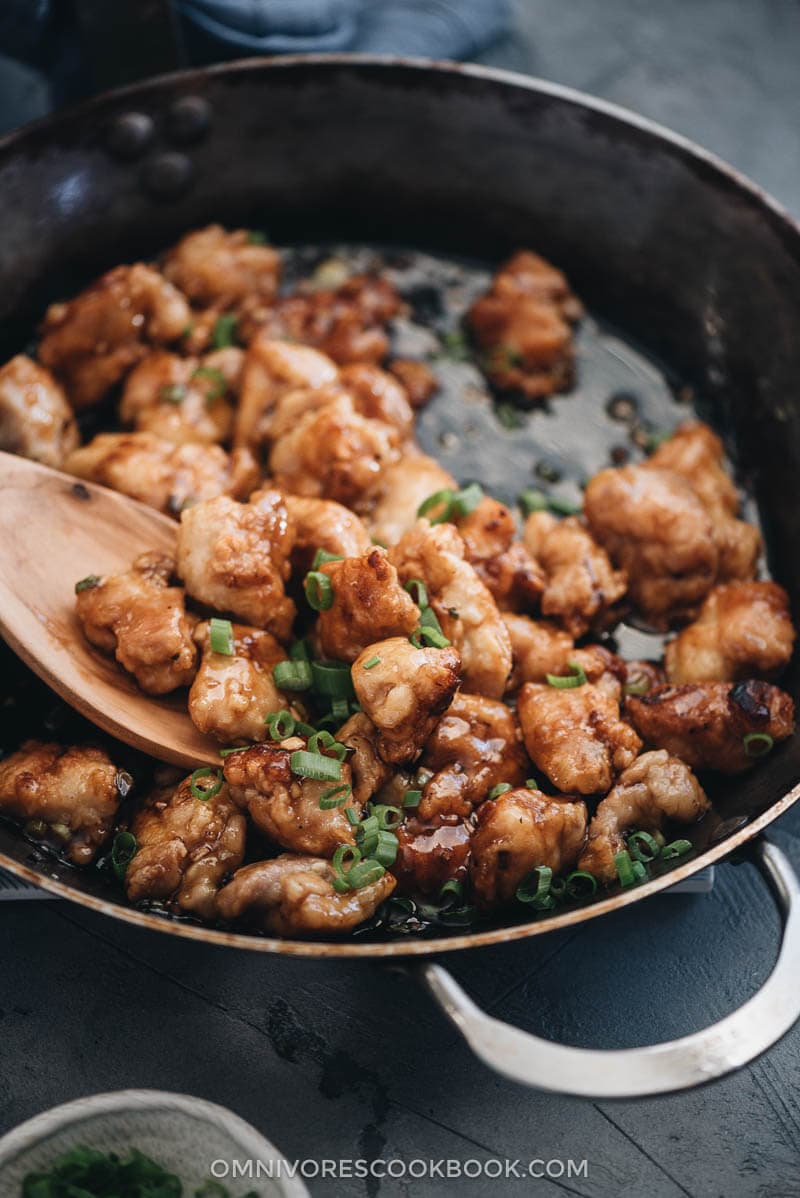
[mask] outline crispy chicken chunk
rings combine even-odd
[[[367,646],[390,637],[409,637],[419,624],[420,612],[411,597],[399,583],[397,573],[385,550],[374,546],[364,555],[321,565],[319,570],[330,578],[333,591],[333,606],[318,613],[317,632],[323,655],[328,658],[352,663]]]
[[[572,637],[579,638],[592,628],[601,629],[617,621],[614,607],[625,593],[627,580],[624,571],[615,570],[606,552],[594,539],[589,531],[574,516],[559,521],[548,512],[534,512],[527,519],[523,533],[525,545],[544,570],[546,581],[541,599],[541,614],[558,620]]]
[[[713,585],[717,574],[719,556],[712,521],[699,498],[686,480],[674,472],[642,466],[626,466],[618,469],[606,469],[593,477],[587,487],[584,499],[585,511],[592,533],[608,552],[615,564],[627,573],[629,594],[645,619],[661,630],[692,615]]]
[[[199,307],[211,305],[221,308],[233,306],[247,297],[257,297],[262,301],[270,301],[276,294],[280,277],[281,263],[279,253],[271,246],[253,240],[248,230],[226,231],[221,225],[213,224],[187,234],[166,255],[163,266],[164,275]]]
[[[461,654],[463,684],[468,691],[498,699],[505,692],[512,665],[511,643],[508,632],[493,597],[465,557],[464,540],[450,523],[432,525],[425,519],[420,519],[389,553],[403,583],[415,578],[425,582],[430,602],[441,624],[444,634]]]
[[[410,762],[416,757],[442,714],[449,706],[458,685],[460,660],[458,652],[453,648],[415,648],[406,637],[393,637],[367,646],[353,664],[351,672],[357,700],[379,733],[377,748],[384,761],[394,763]]]
[[[293,736],[282,743],[258,745],[230,755],[225,759],[224,771],[232,796],[239,806],[246,809],[256,826],[278,845],[291,851],[331,857],[340,844],[353,844],[353,829],[344,813],[344,806],[320,810],[320,799],[335,787],[351,785],[350,764],[341,763],[341,782],[319,781],[293,774],[290,765],[292,752],[306,749],[306,739]],[[352,794],[346,804],[360,811],[358,801]]]
[[[197,443],[206,444],[226,440],[232,431],[233,411],[229,398],[235,391],[242,368],[243,351],[234,346],[208,353],[202,358],[183,358],[165,351],[156,351],[142,360],[127,377],[120,406],[120,419],[140,432],[148,432],[174,444]]]
[[[168,514],[177,515],[188,505],[222,495],[244,498],[258,482],[258,469],[248,450],[234,450],[230,455],[218,445],[185,444],[176,445],[148,432],[129,433],[100,433],[90,442],[69,454],[64,463],[64,470],[78,477],[108,486]]]
[[[422,820],[433,821],[440,817],[450,822],[467,817],[473,808],[485,800],[492,789],[499,784],[519,785],[526,778],[527,760],[522,749],[519,730],[512,712],[502,703],[479,695],[458,693],[427,741],[420,762],[420,768],[434,773],[424,785],[418,813]]]
[[[182,514],[177,543],[178,572],[192,598],[220,612],[230,612],[242,621],[267,630],[280,640],[288,640],[296,610],[293,601],[285,595],[284,586],[289,576],[289,556],[293,543],[294,531],[281,495],[276,490],[262,490],[253,494],[246,505],[224,497],[206,501],[185,510]]]
[[[260,333],[253,340],[248,348],[242,377],[241,398],[236,418],[234,444],[257,450],[272,438],[272,426],[275,410],[281,398],[287,394],[299,390],[316,389],[335,383],[338,377],[337,367],[330,358],[311,347],[274,339]]]
[[[585,802],[547,796],[540,792],[522,788],[506,792],[494,800],[483,803],[479,809],[477,826],[472,838],[471,881],[477,903],[484,908],[509,902],[526,875],[539,866],[549,867],[555,875],[574,865],[586,840],[587,811]]]
[[[667,820],[687,824],[698,821],[711,806],[689,765],[663,750],[644,753],[620,776],[614,788],[600,803],[590,825],[588,843],[580,858],[579,868],[591,873],[600,881],[610,886],[618,879],[614,856],[626,849],[625,832],[637,830],[659,833]]]
[[[353,751],[349,759],[354,799],[359,806],[363,806],[387,783],[396,776],[393,770],[381,757],[378,751],[379,731],[363,712],[357,712],[349,718],[336,734],[337,741]]]
[[[264,931],[281,936],[308,936],[345,933],[370,917],[395,888],[395,879],[389,872],[367,886],[340,894],[333,888],[334,871],[329,861],[320,858],[286,853],[271,860],[255,863],[238,870],[231,881],[220,893],[217,906],[218,916],[228,922],[244,920]]]
[[[536,765],[561,792],[588,795],[608,792],[617,773],[631,764],[641,747],[641,741],[631,727],[620,719],[618,699],[603,686],[588,683],[575,688],[563,689],[535,683],[526,683],[519,692],[518,709],[526,749]]]
[[[149,346],[167,344],[178,339],[190,321],[190,309],[184,296],[154,269],[141,263],[117,266],[69,302],[53,304],[47,311],[42,327],[38,355],[43,365],[54,372],[63,384],[74,408],[83,408],[96,402],[138,362],[147,354]]]
[[[553,622],[534,620],[527,616],[503,612],[503,619],[510,636],[513,658],[513,669],[508,689],[514,692],[525,682],[545,682],[547,673],[556,674],[563,673],[567,661],[574,652],[573,638]]]
[[[0,813],[25,822],[25,831],[37,840],[43,840],[61,848],[75,865],[89,865],[111,831],[120,799],[116,784],[117,768],[103,750],[92,746],[67,746],[28,739],[17,751],[0,761]]]
[[[774,679],[785,668],[791,657],[795,634],[790,615],[788,597],[784,589],[772,581],[755,581],[718,585],[708,595],[695,622],[684,628],[676,639],[667,645],[665,653],[667,677],[670,682],[679,684],[708,681],[733,681],[746,678]]]
[[[358,557],[368,552],[372,547],[372,541],[361,519],[349,509],[333,501],[287,494],[284,498],[287,510],[296,530],[295,542],[292,552],[292,574],[302,576],[311,568],[317,550],[321,549],[345,558]]]
[[[579,318],[582,311],[563,274],[536,254],[523,250],[514,254],[497,272],[487,293],[474,302],[467,316],[468,325],[484,356],[486,374],[495,386],[520,392],[530,399],[537,399],[565,389],[571,383],[573,371],[573,352],[571,324]]]
[[[18,354],[0,368],[0,448],[40,462],[54,468],[60,468],[66,455],[79,445],[79,436],[76,422],[63,390],[50,373],[24,354]]]
[[[108,653],[112,653],[123,668],[133,674],[142,690],[150,694],[161,695],[191,683],[196,672],[197,650],[193,640],[193,632],[196,618],[186,611],[184,589],[172,584],[175,563],[167,556],[152,552],[139,555],[128,572],[105,577],[79,591],[76,596],[76,614],[88,641]]]
[[[714,537],[719,551],[718,581],[753,578],[762,545],[759,531],[756,527],[737,518],[740,506],[736,487],[725,469],[723,444],[720,439],[707,425],[700,422],[687,422],[677,428],[673,435],[659,446],[648,461],[649,468],[673,471],[686,479],[700,499],[711,517]]]
[[[686,762],[692,769],[714,769],[726,774],[738,773],[752,766],[760,755],[769,749],[769,741],[745,741],[752,733],[765,734],[776,743],[785,739],[794,732],[794,706],[791,696],[767,682],[747,680],[738,682],[713,682],[657,687],[642,696],[629,696],[626,702],[626,715],[648,745],[663,749]]]
[[[437,461],[410,445],[406,447],[399,460],[389,465],[382,471],[370,496],[367,518],[371,533],[380,544],[392,546],[415,525],[418,507],[431,495],[441,490],[458,488],[455,479]]]
[[[189,693],[188,707],[191,719],[200,731],[228,744],[240,740],[259,742],[267,737],[266,716],[290,707],[290,702],[273,682],[273,666],[288,657],[279,642],[267,632],[239,624],[233,624],[234,654],[230,655],[214,652],[210,645],[210,624],[205,620],[196,628],[195,639],[202,649],[202,659]]]
[[[357,410],[364,416],[380,420],[396,428],[402,438],[407,439],[413,434],[414,414],[402,385],[393,375],[375,365],[362,362],[357,362],[342,366],[339,377],[340,383],[353,397]]]
[[[466,557],[490,591],[501,609],[525,610],[538,601],[545,584],[545,578],[540,567],[517,536],[516,524],[510,508],[486,495],[468,515],[458,520],[456,525],[465,545]]]
[[[137,852],[126,869],[125,886],[128,899],[133,903],[148,899],[162,901],[177,910],[205,918],[214,918],[217,893],[225,876],[238,868],[244,858],[246,819],[232,800],[227,786],[223,784],[217,793],[205,799],[198,799],[190,789],[191,777],[186,777],[179,785],[156,789],[133,819],[132,830],[137,842]]]
[[[464,880],[470,856],[472,831],[468,822],[448,823],[437,820],[427,822],[412,815],[397,828],[398,852],[392,871],[397,879],[399,892],[437,896],[446,882],[453,880]]]
[[[415,410],[423,407],[438,389],[438,382],[434,373],[426,363],[418,360],[396,358],[388,363],[388,370],[397,377],[405,390],[408,401]]]

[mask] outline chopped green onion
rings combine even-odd
[[[492,800],[497,798],[501,795],[511,790],[513,786],[509,783],[500,783],[492,788],[488,795],[488,799]]]
[[[75,594],[79,594],[87,590],[92,589],[99,585],[102,581],[101,577],[94,575],[88,575],[76,583],[74,588]]]
[[[691,841],[684,839],[678,839],[660,848],[660,860],[671,860],[683,856],[692,851],[693,847]]]
[[[431,495],[420,504],[417,511],[417,517],[428,516],[431,524],[445,523],[452,515],[455,498],[455,492],[450,488],[439,490]],[[437,511],[439,508],[438,514],[428,515]]]
[[[421,609],[428,607],[428,596],[426,587],[423,581],[417,578],[413,578],[406,583],[404,589],[409,593],[416,604]]]
[[[357,827],[360,822],[360,814],[356,808],[350,807],[346,807],[344,813],[348,821],[353,827]]]
[[[296,730],[296,721],[289,711],[284,708],[277,712],[269,714],[265,720],[270,737],[274,741],[282,741],[292,736]]]
[[[365,857],[371,856],[375,849],[377,848],[380,829],[379,823],[377,817],[370,815],[363,819],[360,823],[356,831],[356,841],[362,852]]]
[[[302,750],[291,752],[290,759],[290,768],[293,773],[301,777],[321,781],[340,781],[342,768],[339,760],[313,752]]]
[[[560,496],[551,496],[548,502],[549,510],[555,514],[566,516],[576,515],[582,510],[581,505]]]
[[[363,670],[370,670],[372,669],[381,663],[381,659],[379,655],[375,655],[363,664]]]
[[[296,721],[295,734],[306,737],[313,736],[317,729],[310,725],[300,721]]]
[[[193,372],[192,379],[207,379],[214,384],[208,391],[206,395],[206,402],[210,404],[223,397],[226,393],[228,389],[228,381],[225,375],[219,370],[213,367],[200,366]]]
[[[277,688],[288,691],[304,691],[310,689],[312,685],[312,672],[311,665],[306,661],[279,661],[273,668],[273,679]]]
[[[213,327],[211,338],[212,346],[216,350],[233,346],[236,340],[237,316],[233,313],[225,313],[218,317]]]
[[[331,708],[331,714],[338,725],[344,723],[350,717],[350,705],[347,698],[337,698],[332,699]]]
[[[330,662],[312,661],[311,670],[314,690],[319,694],[332,698],[354,698],[355,694],[349,665],[338,662]]]
[[[169,384],[161,387],[159,391],[159,399],[163,402],[174,404],[180,404],[187,395],[187,387],[183,384]]]
[[[225,748],[219,750],[219,757],[226,758],[231,755],[236,753],[245,751],[253,747],[252,743],[244,746],[237,746]]]
[[[423,791],[419,790],[410,789],[405,791],[403,799],[403,808],[417,808],[421,801]]]
[[[392,831],[402,823],[403,817],[402,809],[394,805],[376,804],[371,807],[371,814],[377,819],[380,830],[387,831]]]
[[[672,433],[665,431],[649,433],[643,443],[642,447],[646,454],[650,455],[656,451],[663,443],[671,438]]]
[[[312,570],[317,571],[321,565],[345,560],[343,556],[339,554],[331,553],[322,548],[318,548],[315,554],[312,565]]]
[[[308,740],[308,752],[322,755],[323,749],[327,750],[333,754],[339,762],[344,761],[348,751],[347,746],[337,742],[330,732],[326,730],[321,730],[314,733]]]
[[[234,656],[234,639],[231,621],[214,617],[210,621],[209,627],[210,631],[210,647],[212,652],[228,656]]]
[[[332,787],[324,791],[320,797],[319,802],[319,810],[328,810],[337,808],[343,805],[348,800],[352,793],[352,786],[349,784],[343,784],[339,786]]]
[[[651,687],[651,681],[649,677],[643,673],[634,673],[630,678],[623,686],[623,694],[636,696],[648,693]]]
[[[316,611],[323,611],[331,608],[334,601],[334,594],[331,582],[327,575],[317,570],[312,570],[306,575],[304,583],[304,591],[308,603]]]
[[[549,504],[548,498],[542,491],[533,489],[527,489],[519,494],[517,502],[523,513],[526,517],[535,512],[548,510]]]
[[[346,873],[361,861],[362,857],[361,851],[357,846],[345,844],[338,846],[334,853],[331,864],[335,875],[331,883],[339,893],[344,893],[350,890],[350,884]],[[347,864],[348,870],[344,869]]]
[[[459,330],[452,330],[444,333],[441,337],[441,341],[443,352],[442,356],[456,362],[469,361],[471,356],[468,343],[464,333]]]
[[[118,880],[123,882],[129,864],[137,852],[138,844],[135,836],[130,831],[118,831],[113,840],[111,852],[111,861],[113,870]]]
[[[420,616],[420,625],[419,632],[424,642],[439,648],[449,647],[450,643],[445,637],[436,613],[432,607],[428,606],[421,609]]]
[[[619,881],[622,887],[628,887],[634,885],[640,875],[634,866],[639,865],[644,869],[641,862],[634,862],[627,850],[623,850],[614,855],[614,862]]]
[[[662,847],[653,836],[643,831],[635,831],[628,836],[628,848],[632,859],[646,863],[650,863],[658,857]]]
[[[424,627],[419,630],[419,636],[424,646],[442,649],[450,647],[451,643],[442,632],[430,627]]]
[[[219,793],[223,784],[223,770],[210,767],[201,767],[192,773],[190,779],[190,790],[194,797],[202,801],[206,801]],[[198,786],[199,779],[214,778],[213,783],[207,787]]]
[[[526,780],[525,785],[526,788],[531,790],[538,791],[539,789],[539,785],[536,779],[530,778]]]
[[[290,659],[298,661],[310,661],[311,657],[308,646],[305,640],[301,639],[291,642],[289,649]]]
[[[550,894],[556,901],[560,901],[565,898],[567,889],[565,879],[561,878],[553,878],[551,883]]]
[[[349,889],[356,890],[366,887],[381,879],[386,871],[383,865],[378,860],[366,860],[352,866],[347,872],[346,881]]]
[[[536,909],[543,910],[552,909],[556,902],[550,894],[553,874],[552,868],[545,866],[538,866],[518,885],[516,892],[517,901],[533,905]]]
[[[494,408],[495,414],[501,426],[508,430],[514,430],[524,427],[525,421],[518,407],[513,403],[507,400],[502,400],[494,403]]]
[[[268,238],[266,233],[260,230],[250,230],[247,234],[247,240],[249,244],[258,245],[268,244]]]
[[[457,900],[463,898],[463,885],[458,879],[449,879],[442,886],[438,896],[438,902],[443,903],[447,902],[451,905]]]
[[[569,689],[581,687],[587,683],[587,677],[582,667],[577,662],[568,662],[568,666],[571,672],[569,675],[565,676],[546,674],[546,679],[549,685],[558,689]]]
[[[753,732],[745,735],[743,739],[743,745],[747,756],[751,758],[758,758],[766,755],[770,752],[774,745],[774,741],[771,735],[763,732]]]
[[[467,516],[476,508],[485,496],[483,489],[478,483],[472,483],[456,492],[453,499],[453,510],[461,516]]]
[[[632,867],[636,880],[639,881],[643,880],[648,877],[648,873],[646,865],[641,860],[632,860]]]
[[[378,842],[376,847],[370,855],[382,865],[385,869],[394,864],[398,854],[399,842],[397,836],[391,832],[382,830],[378,834]]]

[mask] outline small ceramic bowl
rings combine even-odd
[[[79,1144],[124,1156],[134,1146],[182,1179],[185,1198],[192,1198],[195,1189],[215,1176],[234,1198],[256,1191],[260,1198],[310,1198],[300,1178],[287,1176],[285,1158],[250,1125],[223,1107],[190,1096],[145,1090],[129,1090],[86,1097],[54,1108],[34,1117],[0,1139],[0,1193],[6,1198],[20,1198],[24,1176],[34,1171],[46,1171],[62,1155]],[[233,1176],[233,1162],[251,1162],[249,1175]],[[226,1176],[221,1161],[230,1167]]]

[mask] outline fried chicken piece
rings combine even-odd
[[[414,414],[403,386],[392,374],[375,365],[362,362],[354,362],[341,367],[339,378],[340,383],[353,397],[358,411],[364,416],[382,421],[396,428],[402,438],[407,439],[413,434]]]
[[[434,896],[439,894],[443,886],[449,881],[465,879],[471,850],[471,827],[467,822],[444,823],[439,820],[427,822],[412,815],[397,828],[398,852],[392,871],[398,882],[398,889],[401,893]]]
[[[646,743],[652,747],[664,749],[683,760],[693,769],[714,769],[726,774],[734,774],[750,768],[770,745],[760,740],[744,742],[753,733],[766,734],[775,744],[787,738],[794,732],[794,706],[792,698],[785,692],[767,682],[751,680],[737,682],[712,682],[656,687],[643,696],[628,696],[626,703],[626,715]]]
[[[229,755],[224,761],[224,772],[235,802],[247,812],[257,827],[278,845],[290,851],[331,857],[340,844],[353,844],[354,833],[342,806],[321,810],[319,801],[335,787],[351,785],[351,772],[348,762],[341,762],[341,780],[336,782],[315,780],[293,774],[290,765],[292,752],[305,750],[307,741],[299,736],[289,738],[279,744],[262,744]],[[360,811],[360,804],[354,794],[348,797],[346,805]]]
[[[253,863],[238,870],[231,881],[220,893],[217,906],[218,916],[229,923],[243,919],[260,930],[280,936],[313,936],[328,933],[339,934],[349,931],[372,916],[380,905],[393,892],[396,882],[389,872],[367,886],[340,894],[333,887],[334,871],[329,861],[319,858],[286,853],[271,860]]]
[[[460,660],[458,652],[452,647],[442,649],[425,647],[417,650],[406,637],[394,637],[367,645],[353,664],[351,672],[356,698],[379,734],[377,745],[380,755],[385,762],[402,763],[414,760],[442,714],[449,706],[458,685]]]
[[[420,769],[433,772],[433,776],[424,785],[418,815],[424,821],[464,819],[499,784],[520,785],[526,777],[527,759],[522,748],[519,730],[513,714],[503,703],[478,695],[459,692],[425,744],[420,763]]]
[[[620,719],[618,699],[604,687],[587,682],[582,686],[564,689],[528,682],[519,691],[518,712],[527,751],[539,770],[544,773],[558,790],[567,793],[575,792],[585,795],[606,793],[613,784],[616,774],[631,764],[641,747],[641,741],[631,727]]]
[[[768,580],[717,585],[708,595],[695,622],[684,628],[676,639],[666,646],[665,657],[667,677],[670,682],[679,684],[709,681],[732,681],[749,678],[775,679],[787,665],[791,657],[795,634],[790,615],[788,594],[777,584]]]
[[[50,373],[24,354],[18,354],[0,368],[0,449],[20,455],[57,469],[61,467],[65,456],[79,445],[79,437],[77,425],[63,390]]]
[[[718,578],[720,582],[732,579],[753,579],[762,546],[760,533],[756,527],[737,518],[740,510],[739,498],[735,485],[725,469],[723,443],[709,426],[700,422],[688,422],[678,427],[669,439],[663,442],[652,455],[647,464],[652,469],[671,470],[685,478],[698,496],[712,520],[714,538],[719,550]]]
[[[425,405],[438,389],[438,381],[434,373],[426,363],[416,360],[396,358],[388,363],[387,368],[400,382],[405,390],[408,401],[413,409],[418,409]]]
[[[187,234],[167,253],[163,265],[163,274],[198,307],[213,305],[219,308],[232,307],[247,297],[256,297],[262,302],[271,300],[276,294],[280,278],[281,262],[279,253],[270,246],[253,240],[250,232],[243,229],[228,231],[217,223]]]
[[[72,407],[81,408],[94,404],[138,362],[147,354],[149,346],[167,344],[178,339],[190,321],[191,313],[186,298],[154,269],[141,263],[128,266],[123,265],[111,270],[69,302],[52,304],[48,309],[42,326],[38,357],[43,365],[54,372],[65,387]]]
[[[330,579],[333,592],[333,606],[318,613],[317,632],[323,657],[352,663],[367,646],[391,637],[409,637],[419,625],[420,615],[419,608],[398,581],[397,571],[391,563],[385,550],[373,546],[365,555],[323,564],[318,568]]]
[[[272,423],[276,407],[283,396],[294,391],[308,389],[314,390],[336,382],[338,375],[337,367],[329,357],[310,347],[274,339],[262,333],[255,336],[248,348],[242,376],[241,397],[235,423],[234,442],[235,446],[246,446],[255,451],[269,442],[272,437]]]
[[[155,351],[142,360],[132,371],[126,381],[120,406],[120,419],[140,432],[147,432],[175,444],[197,443],[208,444],[226,440],[230,435],[233,419],[233,408],[228,398],[235,393],[241,373],[244,355],[240,348],[228,347],[210,353],[201,358],[184,358],[166,351]]]
[[[511,692],[516,691],[525,682],[544,682],[548,673],[555,674],[562,673],[569,658],[574,652],[573,638],[568,633],[551,622],[534,620],[527,616],[503,612],[502,617],[509,633],[513,657],[513,671],[507,688]]]
[[[65,471],[78,477],[105,485],[170,515],[177,515],[188,505],[223,495],[244,499],[258,482],[258,469],[249,451],[240,449],[228,454],[218,445],[185,444],[176,445],[148,432],[100,433],[90,442],[69,454],[62,467]]]
[[[532,870],[540,866],[548,867],[556,874],[573,867],[585,842],[588,817],[585,802],[544,795],[540,792],[524,788],[512,790],[482,804],[478,811],[477,827],[473,835],[470,874],[474,895],[479,906],[486,908],[511,901],[519,885]]]
[[[267,737],[266,716],[290,707],[290,701],[276,686],[273,679],[273,666],[287,659],[287,654],[277,640],[267,632],[239,624],[233,624],[234,653],[230,656],[211,650],[209,622],[203,621],[196,628],[195,640],[202,650],[201,662],[189,693],[188,706],[191,719],[199,731],[227,744],[240,740],[259,742]]]
[[[420,452],[414,445],[408,445],[400,458],[382,470],[370,495],[366,518],[371,532],[377,542],[388,547],[397,543],[416,523],[418,507],[430,496],[440,490],[458,488],[455,479],[433,458]]]
[[[626,466],[618,469],[605,469],[592,478],[585,491],[584,507],[592,534],[607,551],[615,564],[627,573],[629,595],[645,619],[655,628],[665,629],[675,622],[690,618],[715,582],[719,557],[711,518],[689,483],[676,473],[644,466]]]
[[[3,815],[26,822],[24,830],[35,839],[46,841],[60,848],[74,865],[87,865],[93,860],[112,829],[120,799],[116,782],[117,768],[103,750],[93,746],[68,746],[32,739],[24,742],[20,748],[0,761],[0,811]]]
[[[176,555],[179,574],[194,599],[220,612],[230,612],[242,621],[267,630],[283,642],[289,638],[296,608],[284,589],[290,570],[289,558],[294,538],[294,530],[281,493],[269,489],[255,492],[245,505],[223,496],[200,503],[183,511],[178,534]]]
[[[412,579],[421,579],[427,588],[429,600],[441,624],[444,634],[458,650],[461,656],[463,685],[468,691],[497,699],[505,692],[512,665],[511,645],[509,635],[493,597],[465,556],[464,540],[450,523],[432,525],[425,519],[419,519],[389,553],[403,584]]]
[[[359,806],[363,806],[387,783],[396,776],[394,771],[381,757],[378,751],[379,731],[363,712],[357,712],[349,718],[336,734],[336,740],[353,751],[349,759],[354,799]]]
[[[349,509],[334,501],[286,494],[284,498],[288,514],[295,526],[296,534],[291,557],[293,576],[302,576],[311,568],[318,548],[343,558],[358,557],[368,552],[372,547],[372,541],[362,520]]]
[[[513,515],[507,506],[486,495],[469,514],[457,520],[456,525],[465,545],[466,557],[490,591],[501,609],[523,610],[529,608],[539,600],[545,585],[544,573],[523,544],[517,540],[517,530]]]
[[[269,467],[276,485],[295,494],[331,499],[355,507],[378,478],[382,470],[398,457],[399,438],[396,429],[381,421],[363,417],[357,410],[351,397],[343,392],[320,407],[304,413],[292,430],[279,437],[272,447]]]
[[[601,882],[610,885],[617,881],[617,872],[613,857],[626,849],[625,833],[635,831],[660,832],[667,820],[687,824],[697,822],[710,808],[710,803],[687,763],[663,750],[644,753],[621,774],[614,788],[600,803],[591,821],[588,842],[579,862],[579,868],[591,873]]]
[[[184,590],[173,583],[175,563],[170,557],[151,551],[137,557],[129,571],[100,579],[76,593],[76,614],[88,641],[105,652],[114,655],[121,666],[135,677],[140,688],[149,694],[162,695],[191,683],[196,673],[197,651],[193,638],[196,617],[186,611]]]
[[[218,792],[200,800],[192,793],[190,775],[177,785],[157,787],[134,817],[131,830],[136,839],[137,849],[125,872],[124,884],[129,901],[136,903],[146,899],[163,902],[173,910],[208,919],[214,918],[217,893],[225,877],[241,865],[245,853],[246,819],[230,796],[229,789],[224,783]]]
[[[576,640],[592,629],[603,629],[617,622],[618,615],[613,609],[625,593],[627,581],[624,571],[614,569],[606,551],[596,542],[589,531],[573,516],[559,521],[547,512],[533,512],[526,521],[523,536],[526,547],[543,568],[546,578],[541,599],[541,610],[543,615],[557,619]]]
[[[536,254],[523,250],[514,254],[496,273],[488,292],[474,302],[467,315],[467,324],[483,353],[485,373],[497,388],[519,391],[529,399],[535,400],[567,388],[571,382],[573,373],[572,325],[581,316],[581,306],[570,290],[564,275]]]

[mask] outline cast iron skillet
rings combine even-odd
[[[399,245],[492,264],[515,247],[531,245],[564,269],[589,308],[696,390],[712,423],[725,435],[757,503],[768,542],[770,567],[800,609],[799,506],[792,500],[800,470],[800,230],[771,199],[709,154],[646,121],[567,89],[484,68],[381,59],[322,56],[251,62],[167,76],[101,97],[68,114],[35,125],[0,143],[0,361],[22,348],[44,306],[112,265],[157,252],[183,231],[212,220],[267,228],[276,244],[334,241]],[[731,780],[717,799],[723,813],[690,862],[638,888],[550,918],[437,939],[312,943],[254,937],[175,922],[125,907],[99,873],[80,873],[36,855],[19,832],[0,826],[0,865],[64,897],[142,926],[239,948],[325,958],[422,956],[540,934],[636,902],[749,843],[786,916],[784,942],[775,970],[759,994],[721,1024],[674,1043],[620,1052],[592,1052],[558,1046],[504,1026],[480,1012],[439,964],[424,965],[424,981],[475,1050],[492,1067],[528,1084],[596,1097],[645,1095],[696,1085],[738,1067],[772,1044],[800,1016],[800,891],[787,861],[775,847],[755,838],[800,796],[800,736],[782,746],[753,774]],[[487,433],[480,448],[492,473],[506,471],[506,456]],[[427,433],[444,432],[458,413],[446,405]],[[546,443],[546,414],[532,418],[529,435]],[[784,684],[798,696],[796,666]]]

